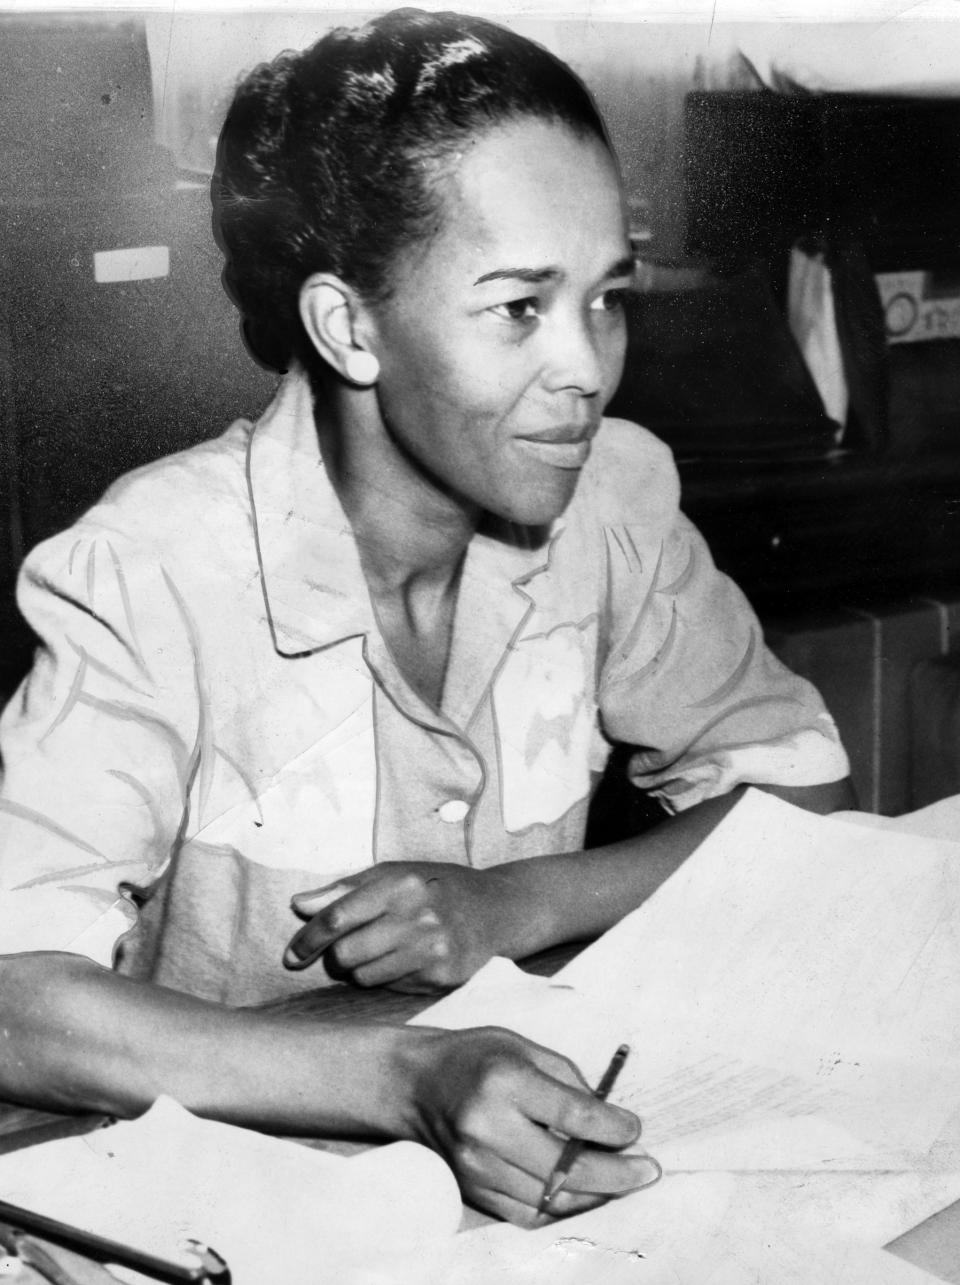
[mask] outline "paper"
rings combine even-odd
[[[0,1157],[0,1194],[5,1200],[179,1261],[178,1244],[187,1236],[206,1242],[228,1261],[234,1285],[262,1285],[266,1282],[375,1282],[378,1262],[412,1255],[455,1234],[463,1211],[455,1179],[441,1158],[415,1143],[397,1142],[348,1159],[230,1125],[198,1119],[170,1099],[161,1098],[143,1117],[84,1135],[47,1143]]]
[[[644,1144],[667,1169],[661,1184],[527,1235],[504,1226],[471,1232],[438,1254],[423,1282],[640,1285],[667,1280],[676,1285],[909,1285],[935,1279],[881,1247],[960,1196],[960,1173],[946,1170],[960,1155],[960,1087],[956,1023],[942,1019],[960,1009],[960,847],[815,818],[759,793],[751,793],[655,896],[551,979],[528,977],[507,960],[497,960],[418,1019],[423,1024],[497,1023],[559,1048],[595,1080],[618,1042],[630,1040],[632,1052],[612,1097],[644,1118]]]
[[[960,794],[937,801],[909,814],[893,818],[858,812],[846,812],[833,815],[835,820],[841,820],[864,826],[921,837],[940,839],[952,842],[960,841]]]
[[[918,1285],[934,1278],[880,1248],[880,1242],[936,1203],[951,1199],[960,1188],[960,1178],[907,1175],[814,1175],[815,1194],[810,1195],[806,1175],[674,1174],[662,1183],[589,1212],[529,1233],[501,1225],[467,1233],[438,1249],[422,1263],[416,1285],[578,1285]]]
[[[960,1012],[960,846],[879,832],[809,814],[752,790],[685,865],[647,902],[551,979],[529,977],[507,961],[491,961],[471,982],[421,1015],[420,1023],[451,1026],[503,1024],[572,1058],[593,1082],[620,1041],[631,1043],[631,1053],[614,1098],[641,1115],[645,1145],[664,1165],[675,1168],[909,1169],[926,1153],[960,1103],[960,1024],[943,1020],[943,1014]]]
[[[598,1081],[617,1047],[622,1043],[623,1019],[619,1013],[582,994],[570,984],[525,972],[511,961],[496,956],[474,974],[466,983],[413,1018],[408,1024],[458,1029],[489,1025],[505,1026],[574,1060],[591,1083]]]
[[[700,1050],[714,1068],[725,1058],[739,1069],[720,1091],[715,1076],[708,1092],[718,1110],[743,1087],[743,1068],[753,1068],[768,1101],[756,1100],[747,1117],[789,1118],[809,1111],[862,1141],[870,1153],[900,1164],[928,1149],[960,1101],[960,1025],[943,1017],[960,1011],[960,846],[868,829],[805,813],[759,791],[751,791],[683,867],[640,907],[552,979],[621,1012],[638,1048],[622,1078],[625,1100],[637,1106],[654,1129],[676,1100],[651,1100],[651,1078],[660,1066],[688,1076]],[[668,1078],[655,1092],[670,1093]]]
[[[448,1280],[629,1283],[869,1285],[934,1279],[880,1247],[960,1195],[960,1120],[960,1024],[943,1017],[960,1011],[960,846],[816,817],[752,790],[690,859],[653,897],[551,979],[530,977],[506,960],[493,960],[464,987],[419,1016],[419,1023],[444,1026],[501,1024],[566,1053],[594,1082],[616,1045],[627,1039],[632,1052],[611,1099],[636,1110],[643,1122],[642,1144],[665,1166],[665,1180],[651,1188],[533,1234],[491,1228],[459,1238]]]
[[[787,308],[788,324],[822,401],[825,412],[838,426],[835,441],[842,442],[849,404],[849,392],[844,373],[843,354],[836,321],[832,274],[822,253],[808,254],[797,245],[790,250],[788,273]]]
[[[669,1169],[844,1169],[911,1168],[915,1158],[908,1150],[880,1149],[835,1121],[817,1114],[828,1101],[826,1091],[808,1081],[711,1045],[709,1036],[683,1036],[664,1021],[655,1040],[649,1037],[654,1026],[635,1030],[623,1012],[565,982],[527,975],[509,960],[493,959],[461,988],[413,1019],[416,1024],[458,1029],[481,1025],[502,1025],[571,1058],[591,1084],[597,1082],[614,1049],[626,1038],[632,1052],[610,1100],[634,1110],[643,1121],[643,1144]],[[858,1103],[842,1100],[852,1118],[858,1115]]]

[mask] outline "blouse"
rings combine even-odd
[[[253,1003],[325,983],[322,965],[291,972],[281,966],[284,947],[299,925],[290,897],[382,860],[464,862],[477,867],[582,847],[587,806],[613,741],[632,745],[631,780],[675,812],[744,782],[807,786],[841,779],[849,768],[835,726],[814,689],[772,657],[742,592],[715,568],[702,537],[678,509],[679,485],[669,450],[645,429],[605,420],[569,508],[549,529],[480,529],[465,554],[441,709],[429,705],[404,681],[378,629],[352,531],[320,458],[307,379],[294,371],[257,424],[239,420],[220,437],[122,478],[75,526],[34,549],[22,570],[18,602],[40,640],[33,670],[0,719],[0,750],[5,768],[0,810],[0,953],[65,949],[163,985],[230,1004]]]

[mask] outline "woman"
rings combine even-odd
[[[528,1220],[559,1149],[551,1128],[618,1149],[636,1137],[634,1117],[592,1100],[563,1060],[503,1033],[308,1027],[236,1007],[329,980],[431,990],[459,983],[494,953],[515,957],[601,931],[644,899],[717,822],[747,782],[820,810],[849,805],[845,757],[816,693],[767,654],[754,616],[680,513],[669,453],[639,428],[600,420],[621,373],[625,341],[620,299],[633,273],[617,169],[595,106],[571,72],[539,47],[479,19],[401,11],[256,70],[238,90],[223,131],[212,195],[229,285],[254,354],[286,375],[262,420],[125,478],[78,525],[30,556],[20,602],[43,642],[31,677],[4,717],[3,885],[1,1094],[48,1105],[136,1112],[163,1091],[210,1115],[303,1132],[363,1129],[426,1139],[451,1159],[468,1197],[510,1219]],[[637,745],[632,777],[678,815],[640,840],[582,853],[585,808],[612,739]],[[557,1207],[565,1213],[652,1178],[649,1160],[588,1148]]]

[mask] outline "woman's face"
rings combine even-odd
[[[397,287],[389,300],[373,309],[375,332],[371,346],[382,366],[377,394],[385,433],[425,479],[460,506],[531,525],[547,524],[562,512],[571,499],[604,408],[619,382],[626,343],[621,293],[630,281],[632,269],[619,179],[612,157],[598,140],[531,117],[493,129],[472,141],[453,171],[441,179],[443,222],[436,236],[408,251],[397,266]]]

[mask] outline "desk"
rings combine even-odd
[[[311,1019],[344,1019],[404,1023],[433,1003],[434,996],[408,995],[383,989],[358,990],[347,986],[332,986],[257,1006],[266,1010]],[[960,1201],[892,1242],[890,1248],[904,1259],[954,1285],[960,1285]],[[104,1118],[99,1115],[68,1116],[0,1103],[0,1153],[91,1130]],[[116,1285],[116,1278],[94,1264],[58,1248],[57,1253],[75,1276],[78,1285]],[[583,943],[548,950],[522,963],[526,970],[549,977],[577,954]],[[355,1151],[368,1143],[297,1139],[301,1143],[340,1151]],[[463,1227],[468,1228],[490,1221],[487,1216],[468,1210]],[[27,1274],[18,1279],[18,1285],[35,1285]]]

